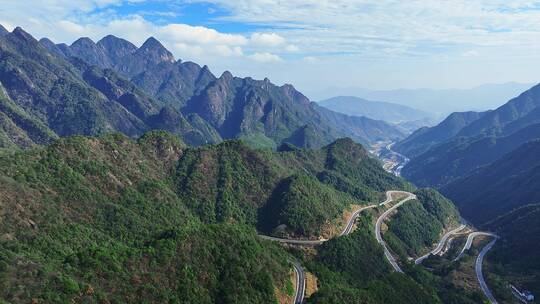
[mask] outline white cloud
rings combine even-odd
[[[255,61],[265,63],[275,62],[279,62],[282,61],[282,58],[277,55],[271,53],[265,52],[261,53],[257,52],[249,56],[249,58]]]
[[[238,46],[232,47],[225,45],[219,45],[215,47],[215,49],[216,53],[220,55],[225,57],[238,56],[243,56],[243,52],[241,47]]]
[[[189,42],[201,44],[211,44],[234,45],[244,45],[247,43],[247,39],[241,35],[221,33],[213,29],[200,26],[192,26],[184,24],[170,24],[160,28],[159,32],[168,39],[179,41]]]
[[[261,46],[267,46],[274,47],[279,46],[285,43],[285,38],[275,33],[253,33],[250,39],[253,44]]]
[[[290,44],[286,46],[285,49],[288,52],[297,52],[301,50],[295,45],[291,44]]]
[[[205,50],[200,46],[195,45],[191,45],[184,43],[179,42],[173,44],[171,50],[172,51],[176,54],[181,54],[184,56],[193,56],[197,57],[203,55]]]
[[[60,29],[67,32],[71,34],[75,34],[76,35],[81,36],[86,34],[85,29],[86,28],[82,26],[73,22],[66,20],[62,20],[57,22],[58,29]]]
[[[208,22],[201,26],[179,24],[183,13],[177,6],[171,6],[169,17],[164,14],[157,22],[151,22],[150,12],[124,14],[117,9],[122,4],[156,0],[32,0],[20,1],[0,0],[0,22],[10,30],[15,26],[21,26],[37,38],[48,37],[54,41],[70,43],[80,36],[87,36],[96,41],[110,33],[141,45],[147,37],[154,36],[173,52],[177,58],[208,64],[216,71],[230,70],[239,75],[264,77],[268,76],[274,80],[315,87],[338,81],[352,85],[371,86],[432,86],[445,81],[442,86],[460,86],[501,81],[537,81],[537,66],[531,63],[540,62],[540,13],[537,0],[454,0],[450,1],[430,0],[407,1],[385,0],[304,0],[286,1],[264,0],[174,0],[183,7],[196,2],[213,3]],[[214,23],[259,26],[265,29],[259,32],[229,33],[212,28]],[[256,62],[277,62],[286,60],[288,64],[285,70],[282,65],[261,65]],[[160,5],[168,5],[171,1],[159,1]],[[227,15],[215,14],[227,10]]]
[[[94,31],[97,40],[109,34],[113,34],[128,40],[135,44],[140,45],[150,36],[159,37],[158,27],[147,21],[143,18],[139,16],[132,16],[131,18],[123,19],[116,19],[104,24],[97,24],[91,27],[95,27]],[[168,43],[175,43],[178,41],[169,40]]]
[[[464,0],[442,1],[438,0],[406,1],[383,0],[379,1],[351,0],[315,1],[311,0],[283,1],[255,0],[205,0],[224,7],[232,14],[220,19],[253,24],[269,25],[280,29],[276,34],[301,45],[303,50],[309,52],[352,53],[376,55],[381,46],[389,48],[407,50],[401,55],[417,55],[415,49],[436,45],[437,47],[427,49],[426,54],[444,52],[452,45],[503,47],[510,46],[520,50],[531,46],[540,47],[540,11],[537,1],[523,0],[510,1],[500,0]]]

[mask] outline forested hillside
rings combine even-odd
[[[494,264],[493,271],[510,283],[514,284],[531,291],[535,294],[540,294],[540,262],[537,257],[540,250],[540,221],[538,220],[540,215],[540,204],[536,203],[518,208],[486,224],[486,228],[499,234],[502,238],[500,244],[494,248],[493,252],[489,257],[489,261]],[[519,255],[514,254],[519,251]]]
[[[427,151],[431,148],[439,144],[444,142],[459,133],[462,128],[483,115],[481,112],[459,112],[457,113],[453,113],[440,123],[438,125],[431,127],[425,127],[418,130],[403,140],[397,143],[393,147],[394,149],[410,158],[418,156]]]
[[[254,301],[258,303],[275,303],[275,292],[287,289],[290,268],[285,257],[285,252],[276,245],[258,240],[256,226],[270,233],[275,225],[285,225],[287,233],[302,236],[318,236],[322,224],[333,221],[349,204],[378,200],[385,189],[408,187],[402,181],[384,172],[362,147],[349,140],[341,140],[320,150],[277,152],[252,150],[241,142],[236,141],[198,148],[188,148],[174,136],[156,132],[146,134],[136,142],[120,134],[98,138],[72,137],[60,140],[45,148],[37,148],[24,152],[3,153],[0,157],[0,243],[0,297],[9,301],[19,302],[34,298],[46,302],[70,301],[153,302],[166,301],[192,303],[196,298],[203,302],[242,303]],[[356,188],[348,189],[347,184],[355,184]]]
[[[439,240],[444,230],[456,226],[459,220],[459,214],[455,207],[451,202],[436,191],[431,189],[422,189],[415,192],[418,199],[408,203],[401,207],[394,217],[388,223],[388,230],[384,236],[392,250],[403,260],[407,260],[408,257],[417,257],[424,253],[423,250],[430,247]]]
[[[442,189],[443,193],[453,200],[467,219],[480,224],[494,219],[518,207],[540,201],[539,183],[540,161],[540,141],[536,140],[525,144],[491,164],[477,170],[469,176],[457,180]]]
[[[174,191],[173,180],[167,177],[175,170],[177,159],[183,155],[185,146],[173,137],[163,134],[148,134],[135,143],[122,136],[110,136],[100,139],[76,137],[57,142],[48,148],[2,156],[0,174],[0,243],[0,298],[10,302],[28,302],[32,299],[41,302],[170,302],[191,303],[195,301],[233,303],[255,300],[262,303],[275,303],[274,291],[285,287],[289,267],[282,251],[271,244],[260,242],[253,228],[241,224],[233,225],[223,222],[205,226]]]
[[[492,135],[484,137],[458,137],[455,139],[441,144],[435,147],[413,159],[407,165],[407,169],[404,174],[408,179],[413,180],[419,186],[426,186],[443,187],[454,180],[468,175],[480,167],[487,165],[499,159],[508,153],[515,150],[524,143],[536,139],[540,137],[540,124],[532,124],[507,136],[499,137]]]
[[[279,152],[252,149],[238,140],[196,148],[188,147],[171,134],[151,131],[135,141],[121,134],[92,138],[76,136],[58,140],[48,147],[5,153],[0,156],[0,287],[0,298],[13,303],[33,299],[45,302],[72,301],[147,302],[212,303],[276,303],[278,297],[291,292],[289,256],[291,251],[258,237],[258,233],[283,235],[301,238],[319,237],[324,224],[335,222],[349,205],[380,201],[384,191],[391,189],[412,189],[404,181],[384,171],[363,147],[348,139],[339,140],[321,149],[306,150],[287,145],[280,147]],[[360,303],[376,303],[398,300],[402,303],[440,303],[448,287],[392,273],[374,236],[370,216],[362,216],[353,234],[331,240],[318,248],[315,255],[299,255],[306,267],[318,277],[320,290],[308,301],[315,303],[338,303],[349,300]],[[419,223],[426,235],[437,235],[442,227],[457,216],[445,198],[430,190],[419,190],[417,194],[431,221],[443,224]]]
[[[436,127],[420,130],[401,142],[396,144],[393,148],[411,157],[411,161],[403,168],[402,175],[419,186],[428,186],[440,188],[457,179],[468,176],[473,171],[485,165],[492,163],[527,142],[540,137],[540,84],[526,91],[495,110],[479,113],[454,113]]]
[[[324,223],[336,219],[350,204],[377,201],[385,191],[393,188],[402,189],[409,187],[405,182],[385,172],[374,159],[370,158],[366,150],[349,139],[342,139],[318,150],[297,150],[278,152],[254,150],[239,141],[226,142],[218,145],[189,149],[180,160],[174,177],[182,198],[204,221],[208,222],[233,220],[256,225],[263,231],[270,233],[279,226],[282,233],[291,233],[296,235],[313,237],[318,236]]]

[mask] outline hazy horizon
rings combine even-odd
[[[298,1],[287,3],[257,0],[232,2],[219,0],[205,1],[78,0],[74,1],[49,0],[19,2],[1,1],[0,23],[10,30],[19,25],[38,38],[47,37],[57,43],[70,43],[81,36],[87,36],[96,41],[108,34],[119,36],[139,45],[150,36],[156,37],[179,59],[205,64],[217,74],[227,70],[240,77],[269,78],[276,84],[290,83],[309,96],[319,89],[336,86],[364,88],[377,90],[426,88],[430,89],[469,88],[491,83],[536,83],[537,65],[531,64],[540,59],[540,25],[536,22],[540,17],[540,6],[528,1],[465,1],[416,3],[348,1]]]

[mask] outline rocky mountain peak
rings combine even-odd
[[[47,38],[43,38],[39,40],[39,44],[43,46],[45,48],[50,52],[61,56],[65,56],[64,52],[57,46],[54,42]]]
[[[58,48],[58,46],[51,40],[47,38],[42,38],[39,40],[39,44],[41,45],[51,52],[61,52]]]
[[[149,37],[137,51],[139,54],[143,54],[145,56],[149,56],[147,58],[153,61],[158,62],[165,61],[174,62],[175,60],[173,54],[169,51],[156,39],[153,37]]]
[[[110,47],[128,47],[134,50],[136,50],[136,46],[134,45],[130,42],[124,39],[117,37],[113,35],[107,35],[98,41],[97,44],[105,47],[109,46]]]
[[[27,42],[32,42],[37,43],[37,40],[32,36],[28,33],[24,31],[21,27],[17,27],[13,30],[12,34],[16,37]]]
[[[109,57],[104,49],[89,38],[88,37],[80,38],[71,44],[70,49],[74,56],[78,57],[90,64],[98,66],[102,68],[111,68],[112,64]]]
[[[0,37],[5,35],[9,33],[7,30],[8,29],[5,29],[0,23]]]
[[[117,42],[128,42],[128,41],[121,38],[115,36],[111,34],[107,35],[98,41],[97,44],[102,44],[100,45],[107,44],[114,44]]]
[[[71,44],[71,47],[93,47],[96,45],[93,40],[92,40],[88,37],[82,37],[78,39]]]
[[[220,76],[220,80],[221,79],[228,82],[229,81],[231,81],[234,77],[231,72],[227,71],[226,71]]]
[[[103,48],[111,58],[111,60],[115,61],[129,54],[134,53],[138,48],[130,42],[124,39],[119,38],[113,35],[108,35],[103,38],[97,42],[97,45]]]
[[[38,41],[43,45],[56,45],[55,43],[48,38],[44,37],[45,38],[42,38]]]
[[[296,101],[306,105],[310,103],[310,100],[305,96],[303,94],[296,90],[294,86],[290,84],[284,84],[284,85],[280,87],[284,94],[290,98]]]

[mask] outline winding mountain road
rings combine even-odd
[[[479,254],[476,260],[475,265],[475,269],[476,275],[482,291],[484,294],[492,304],[498,304],[497,300],[495,299],[484,278],[482,270],[482,267],[485,254],[491,249],[499,237],[497,235],[490,232],[484,232],[478,231],[469,234],[466,242],[463,248],[460,253],[453,261],[457,261],[464,255],[465,251],[470,249],[474,240],[478,236],[487,236],[495,238],[483,248]]]
[[[411,196],[411,195],[415,197],[412,193],[405,191],[393,190],[391,190],[386,192],[386,200],[380,203],[379,202],[379,206],[383,206],[386,205],[394,200],[393,196],[396,195],[400,194],[406,196]]]
[[[301,265],[296,261],[291,260],[290,262],[294,265],[293,266],[296,276],[296,287],[294,299],[294,304],[301,304],[303,301],[305,295],[305,291],[306,283],[305,274]]]
[[[378,205],[369,205],[361,208],[354,212],[349,219],[347,224],[343,231],[338,235],[341,236],[347,235],[351,233],[354,226],[354,224],[356,220],[359,216],[362,211],[376,207]]]
[[[350,234],[353,229],[355,221],[364,210],[386,205],[394,200],[394,196],[400,194],[406,196],[397,203],[388,209],[379,216],[376,222],[375,229],[375,235],[377,242],[383,246],[385,256],[396,272],[403,273],[403,271],[390,251],[382,236],[381,230],[382,224],[389,214],[394,211],[406,202],[418,198],[414,194],[404,191],[393,191],[386,191],[386,198],[383,202],[362,207],[357,210],[350,216],[344,229],[338,236],[342,236]],[[478,281],[483,292],[492,304],[497,304],[496,300],[485,282],[482,271],[482,267],[484,256],[493,246],[499,237],[493,233],[477,231],[469,234],[466,242],[460,253],[453,261],[457,261],[463,256],[465,252],[471,248],[474,238],[481,235],[494,237],[494,239],[482,249],[476,260],[475,269]],[[296,288],[294,300],[294,304],[302,304],[305,293],[305,275],[301,265],[295,261],[290,261],[293,265],[296,276]],[[433,250],[415,260],[415,264],[420,264],[431,254],[435,255],[439,254],[450,237],[457,234],[466,227],[466,224],[461,224],[460,226],[446,233],[441,239]],[[328,239],[312,240],[286,239],[263,235],[258,236],[264,239],[289,244],[299,245],[316,246],[328,241]]]
[[[407,196],[412,195],[411,193],[404,191],[391,190],[386,192],[386,199],[382,202],[378,204],[374,204],[361,207],[352,214],[348,220],[346,226],[338,236],[343,236],[348,234],[352,232],[353,227],[356,220],[359,216],[362,211],[369,209],[374,208],[378,206],[385,206],[393,200],[393,196],[399,194]],[[311,246],[319,245],[329,240],[327,239],[313,240],[291,239],[281,238],[263,235],[259,235],[261,238],[272,241],[276,241],[282,243],[292,244],[297,245],[313,245]]]
[[[485,255],[493,246],[497,240],[499,236],[494,236],[494,239],[483,248],[479,254],[476,260],[475,267],[476,274],[481,288],[485,296],[487,297],[491,304],[496,304],[498,303],[491,291],[488,287],[483,275],[482,268],[483,260]]]
[[[498,237],[498,236],[494,234],[489,232],[485,232],[477,231],[478,232],[473,232],[468,235],[467,240],[464,246],[459,254],[453,261],[457,261],[458,260],[464,255],[465,251],[469,250],[471,247],[474,240],[477,236],[487,236]]]
[[[378,242],[383,247],[385,256],[396,272],[403,273],[403,271],[390,251],[386,243],[382,237],[381,228],[382,224],[389,214],[394,211],[406,202],[418,198],[414,194],[404,191],[387,191],[385,200],[379,204],[375,204],[362,207],[355,211],[349,218],[345,227],[338,236],[342,236],[350,234],[353,229],[355,221],[364,210],[386,205],[393,201],[395,195],[404,195],[405,197],[380,215],[376,222],[375,229],[375,236]],[[485,282],[482,271],[483,260],[486,253],[490,250],[497,240],[498,236],[492,233],[486,232],[473,232],[468,235],[466,243],[458,256],[453,260],[456,261],[462,257],[466,250],[470,249],[475,237],[482,235],[495,237],[495,239],[485,246],[480,253],[476,260],[475,269],[478,281],[483,292],[492,304],[497,304],[496,300]],[[294,300],[294,304],[302,304],[305,293],[305,275],[301,265],[295,261],[290,261],[293,265],[296,276],[296,288]],[[420,264],[431,254],[439,254],[447,241],[452,235],[457,234],[467,226],[462,223],[460,226],[448,232],[443,236],[434,249],[425,255],[415,260],[415,264]],[[329,240],[328,239],[312,240],[287,239],[261,235],[258,236],[264,239],[288,244],[313,246],[319,245]]]
[[[445,244],[449,238],[451,236],[457,233],[465,228],[466,226],[465,224],[461,224],[460,226],[450,231],[444,235],[433,250],[415,260],[415,264],[420,264],[427,258],[431,255],[436,255],[440,253],[444,247]]]
[[[343,236],[351,233],[356,220],[362,211],[380,206],[384,206],[393,201],[393,196],[399,194],[407,196],[403,200],[398,203],[399,205],[411,199],[416,197],[414,194],[403,191],[392,190],[386,192],[386,198],[382,203],[369,205],[360,208],[353,213],[348,220],[346,226],[338,236]],[[291,260],[296,274],[296,287],[294,304],[299,304],[303,302],[305,291],[305,275],[301,265],[297,262]],[[312,240],[286,239],[263,235],[259,235],[260,238],[272,241],[289,244],[311,246],[319,245],[329,240],[328,239]],[[399,271],[402,272],[401,270],[389,252],[385,245],[383,245],[385,249],[385,254],[390,263],[394,262],[393,266],[398,267]],[[397,205],[391,208],[395,209]]]
[[[471,248],[474,238],[481,235],[494,237],[494,239],[484,247],[476,259],[475,270],[477,278],[483,293],[487,297],[491,304],[498,304],[487,284],[485,281],[482,270],[483,259],[485,255],[493,246],[499,237],[491,232],[482,232],[478,231],[469,234],[466,242],[462,250],[458,256],[454,261],[458,260],[463,255],[465,251]],[[403,273],[402,269],[399,266],[389,250],[385,242],[382,238],[381,231],[381,226],[387,216],[393,211],[408,201],[416,198],[415,194],[404,192],[408,194],[405,198],[384,212],[377,220],[375,232],[377,241],[384,247],[385,256],[393,267],[395,271]],[[435,249],[426,255],[419,258],[415,261],[415,264],[419,264],[431,254],[438,254],[443,248],[445,243],[450,236],[457,233],[465,228],[466,224],[461,224],[459,227],[445,234],[441,239]]]
[[[388,215],[406,202],[411,200],[416,199],[416,195],[408,192],[403,192],[408,195],[399,202],[384,212],[377,220],[375,228],[375,235],[378,242],[380,244],[383,246],[385,256],[392,266],[396,272],[404,273],[400,267],[388,248],[387,243],[382,239],[381,228],[382,224]]]
[[[327,239],[313,240],[292,239],[279,238],[270,236],[263,235],[259,235],[260,238],[272,241],[289,244],[298,245],[311,245],[309,246],[319,245],[327,241]]]

